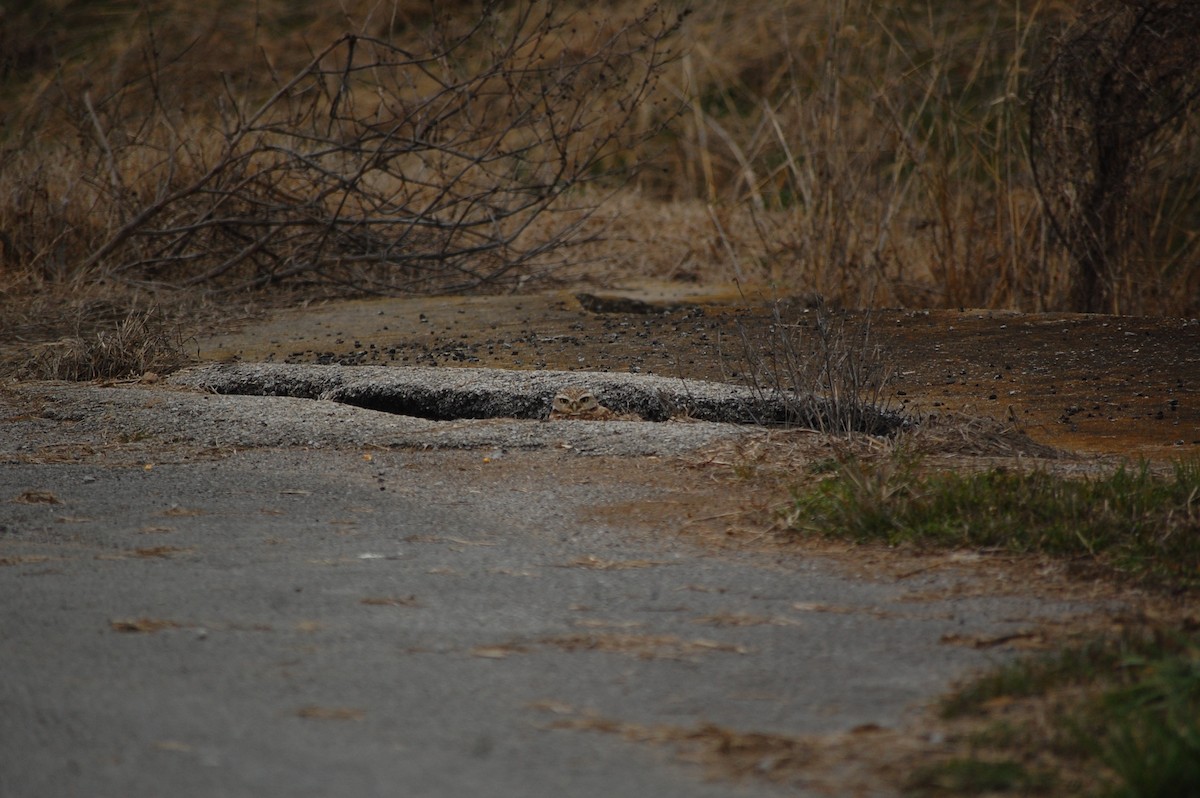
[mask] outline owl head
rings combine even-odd
[[[567,389],[556,394],[552,401],[552,407],[555,412],[564,415],[579,415],[595,411],[601,406],[593,391],[585,389]]]

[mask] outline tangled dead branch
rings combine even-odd
[[[500,15],[500,0],[490,0],[474,24],[457,33],[450,18],[436,20],[425,51],[416,52],[375,36],[344,34],[288,79],[276,78],[258,97],[227,79],[217,101],[219,126],[207,140],[182,136],[168,97],[155,81],[153,111],[135,126],[125,115],[120,91],[95,101],[85,93],[78,113],[94,167],[85,177],[111,216],[104,234],[89,247],[81,268],[129,281],[241,290],[289,280],[324,282],[367,292],[452,291],[515,279],[524,265],[554,263],[551,254],[570,244],[599,192],[582,192],[587,185],[607,186],[631,165],[621,160],[655,132],[638,123],[640,110],[656,99],[655,82],[671,56],[667,44],[682,19],[653,7],[623,25],[601,17],[558,16],[553,3],[529,2]]]

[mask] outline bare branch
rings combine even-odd
[[[569,243],[579,221],[547,225],[559,198],[616,174],[610,158],[657,133],[636,126],[636,109],[651,98],[659,75],[671,58],[665,45],[682,21],[653,7],[623,25],[597,17],[590,45],[566,45],[561,35],[570,18],[558,18],[551,4],[524,3],[518,14],[501,17],[493,0],[479,19],[455,36],[447,19],[429,52],[416,53],[377,38],[347,34],[317,52],[304,68],[279,84],[252,110],[246,110],[228,80],[220,102],[223,124],[220,145],[190,180],[177,180],[137,208],[85,259],[84,268],[103,267],[131,279],[234,290],[300,276],[371,290],[467,287],[499,279]],[[118,153],[111,158],[113,185],[132,182]],[[191,171],[178,168],[179,144],[164,148],[172,177]],[[203,161],[205,148],[192,142],[187,151],[193,161]],[[98,115],[92,114],[102,144],[105,139]],[[159,101],[159,114],[169,120],[166,101]],[[149,147],[149,138],[126,147]]]

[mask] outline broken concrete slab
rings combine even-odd
[[[657,424],[631,421],[537,421],[503,418],[440,421],[376,411],[324,399],[315,400],[273,395],[225,395],[133,385],[109,386],[57,383],[27,383],[12,391],[17,402],[32,409],[11,416],[0,440],[0,456],[28,459],[48,450],[108,450],[114,455],[158,459],[159,452],[204,449],[294,448],[465,449],[533,450],[563,449],[589,455],[642,456],[674,456],[723,440],[757,432],[756,428],[711,422]]]
[[[672,418],[725,423],[836,428],[848,409],[822,397],[697,380],[638,374],[431,367],[353,367],[271,364],[212,364],[182,371],[170,378],[169,383],[224,394],[318,398],[392,413],[439,420],[471,418],[546,418],[553,395],[566,386],[583,386],[592,390],[605,406],[617,412],[637,414],[648,421],[665,421]],[[866,434],[887,434],[900,428],[906,420],[900,415],[862,405],[854,415]]]

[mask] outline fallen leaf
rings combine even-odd
[[[643,659],[666,658],[680,658],[689,654],[714,651],[744,654],[748,649],[739,645],[703,639],[686,640],[671,635],[597,634],[576,633],[545,638],[539,642],[569,650],[591,650],[617,652],[635,655]]]
[[[472,656],[483,658],[496,659],[503,659],[514,653],[525,653],[526,648],[518,644],[504,644],[506,645],[484,646],[477,646],[471,650]]]
[[[853,608],[843,606],[833,605],[815,602],[794,602],[792,605],[793,609],[806,612],[824,612],[841,614],[855,612]]]
[[[1009,634],[989,637],[985,636],[963,635],[955,633],[945,634],[940,638],[940,642],[946,644],[964,645],[977,649],[984,649],[999,646],[1008,646],[1020,649],[1038,649],[1046,647],[1046,640],[1041,634],[1034,632],[1020,632]]]
[[[23,564],[31,564],[44,562],[49,560],[50,556],[40,555],[20,555],[18,556],[10,556],[0,557],[0,566],[13,566]]]
[[[32,504],[59,504],[63,503],[51,491],[35,490],[28,490],[23,492],[11,501],[15,503]]]
[[[1016,699],[1012,696],[1006,695],[1002,695],[985,700],[982,705],[986,710],[1000,710],[1008,707],[1016,703]]]
[[[190,553],[193,549],[168,546],[157,546],[153,547],[148,547],[138,548],[134,550],[135,554],[140,557],[147,558],[167,558],[182,553]]]
[[[564,702],[548,699],[545,699],[529,703],[529,708],[561,715],[573,714],[578,711],[572,706]]]
[[[154,633],[166,629],[176,629],[181,628],[181,624],[172,620],[145,617],[137,619],[122,619],[110,621],[110,627],[115,631],[125,633]]]
[[[852,727],[848,732],[853,735],[871,734],[884,731],[884,728],[878,724],[874,723],[866,723]]]

